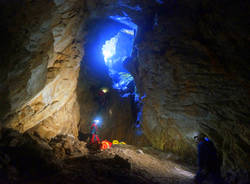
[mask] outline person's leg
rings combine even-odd
[[[95,134],[92,134],[91,143],[94,143],[95,141]]]
[[[98,136],[97,134],[96,136],[96,140],[99,144],[100,140]]]
[[[205,179],[207,175],[206,171],[204,170],[199,169],[195,177],[195,184],[202,184],[202,183]]]

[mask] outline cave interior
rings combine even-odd
[[[204,135],[206,141],[211,141],[216,149],[221,175],[220,183],[237,184],[247,184],[249,180],[250,165],[248,160],[250,155],[250,65],[249,22],[250,2],[243,0],[202,0],[184,1],[170,0],[41,0],[11,1],[3,0],[0,4],[1,29],[0,82],[0,183],[32,183],[75,183],[140,184],[193,183],[199,170],[198,159],[199,146],[194,138],[199,135]],[[93,122],[97,128],[96,133],[101,140],[113,143],[111,147],[100,151],[100,145],[91,143],[93,134],[92,130]],[[201,183],[219,184],[218,180],[207,175]]]

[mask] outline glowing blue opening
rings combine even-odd
[[[136,35],[137,27],[137,25],[133,23],[130,17],[126,16],[110,16],[110,20],[111,19],[124,25],[124,28],[121,28],[116,35],[109,40],[106,41],[102,48],[102,52],[104,57],[105,64],[108,68],[109,72],[109,76],[112,78],[113,84],[113,88],[125,93],[125,94],[120,95],[125,98],[132,94],[125,91],[128,90],[128,87],[129,84],[134,81],[134,79],[130,73],[124,68],[123,63],[127,58],[131,57],[133,49],[134,40]],[[123,14],[127,15],[125,12]]]
[[[113,61],[109,58],[112,58],[116,53],[116,45],[118,40],[117,37],[114,37],[109,40],[104,43],[102,50],[104,56],[104,60],[106,65],[109,65],[110,61],[111,62]]]
[[[132,96],[137,107],[136,108],[137,113],[136,122],[136,134],[141,135],[142,133],[140,123],[142,116],[142,104],[141,100],[146,96],[140,97],[136,88],[133,76],[125,69],[124,65],[124,61],[132,55],[134,40],[136,35],[137,29],[137,24],[133,23],[130,17],[124,12],[124,16],[110,16],[110,20],[111,19],[124,25],[113,37],[106,41],[102,47],[102,51],[104,58],[105,64],[108,68],[109,75],[113,82],[112,87],[120,92],[121,98],[126,98]]]

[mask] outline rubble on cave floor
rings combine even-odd
[[[149,147],[143,147],[139,148],[131,145],[114,145],[109,149],[102,151],[97,151],[89,150],[86,142],[80,141],[69,135],[60,135],[49,141],[39,139],[26,134],[21,134],[7,129],[0,137],[0,183],[3,184],[57,184],[119,184],[189,184],[193,183],[193,179],[196,168],[179,161],[178,157],[154,149]],[[229,182],[230,184],[235,182]]]
[[[124,184],[167,184],[165,183],[174,184],[192,184],[194,175],[193,170],[195,168],[188,168],[167,159],[166,159],[165,155],[157,155],[151,150],[144,148],[140,149],[134,146],[128,145],[113,145],[111,148],[106,150],[93,152],[93,150],[87,153],[82,154],[76,149],[70,149],[74,152],[66,152],[65,157],[62,161],[60,168],[61,168],[57,175],[43,179],[43,182],[49,183],[51,180],[55,183],[77,183],[95,184],[99,183],[106,184],[117,184],[115,183]]]
[[[96,150],[96,153],[92,150],[88,152],[84,151],[82,155],[79,151],[75,152],[77,149],[70,149],[75,150],[66,156],[62,163],[60,177],[61,178],[69,183],[76,183],[79,181],[84,181],[84,183],[145,183],[155,184],[153,183],[163,184],[168,183],[179,184],[183,183],[184,184],[192,183],[194,175],[194,168],[175,163],[175,162],[168,159],[177,159],[172,155],[171,157],[167,154],[157,154],[157,151],[151,148],[142,148],[140,149],[131,145],[119,145],[114,145],[109,149],[102,151]],[[85,180],[86,176],[89,180]],[[81,146],[86,145],[82,143]]]
[[[131,172],[138,173],[148,180],[155,183],[183,183],[187,184],[193,182],[194,172],[195,167],[189,167],[176,163],[172,161],[167,158],[167,154],[156,155],[153,149],[143,148],[139,149],[134,146],[128,145],[114,145],[110,148],[94,156],[100,159],[110,159],[114,158],[119,157],[127,161],[131,166]]]
[[[15,183],[19,184],[45,184],[43,183],[52,184],[62,183],[69,184],[73,183],[76,184],[96,184],[100,183],[105,184],[140,184],[183,183],[187,184],[192,182],[193,174],[191,170],[166,159],[158,157],[143,148],[139,149],[134,146],[128,145],[115,145],[105,151],[91,152],[87,148],[86,143],[67,135],[60,135],[49,141],[38,139],[34,140],[35,137],[25,134],[20,134],[16,132],[7,131],[2,135],[6,138],[1,142],[0,159],[0,183],[3,184]]]

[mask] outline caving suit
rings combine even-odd
[[[94,122],[91,127],[91,143],[99,142],[98,143],[100,142],[100,140],[97,134],[96,135],[98,128],[97,126]]]
[[[210,140],[206,138],[206,139],[199,142],[198,147],[198,163],[199,169],[196,175],[195,180],[197,184],[201,184],[204,182],[202,181],[208,180],[212,182],[214,184],[219,184],[222,182],[220,172],[220,165],[216,149],[214,145]]]

